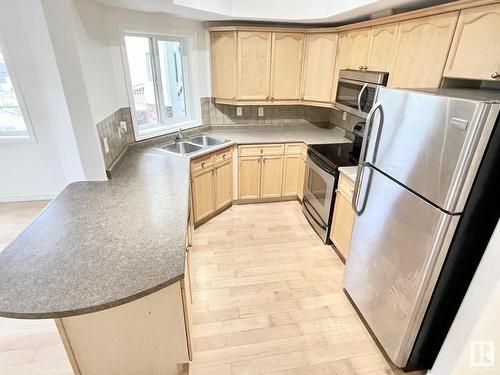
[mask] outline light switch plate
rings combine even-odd
[[[104,148],[106,154],[108,154],[110,150],[109,149],[108,139],[106,136],[103,140]]]
[[[122,137],[122,131],[119,125],[118,124],[117,129],[119,139],[123,138]]]
[[[264,115],[264,108],[262,107],[258,107],[258,115],[259,117],[263,117]]]
[[[242,107],[237,107],[236,110],[236,115],[238,116],[242,116]]]
[[[347,117],[347,112],[343,112],[343,121],[346,121]]]

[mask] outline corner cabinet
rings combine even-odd
[[[295,101],[300,99],[301,91],[302,71],[304,48],[305,33],[275,32],[272,35],[271,91],[271,101]]]
[[[458,16],[458,11],[439,15],[417,19],[400,23],[398,31],[393,61],[389,77],[389,87],[410,88],[439,87]]]
[[[446,77],[487,80],[500,80],[500,4],[492,5],[469,9],[461,11],[445,69],[444,76]]]
[[[338,38],[338,33],[310,33],[306,35],[306,49],[304,70],[303,79],[303,90],[302,99],[306,102],[312,102],[318,104],[323,103],[327,106],[331,106],[330,100],[333,83],[335,60]]]
[[[195,159],[191,161],[191,187],[194,222],[196,224],[209,217],[216,212],[232,204],[232,188],[233,184],[232,171],[232,148],[230,147]]]
[[[211,33],[212,80],[213,94],[216,98],[228,100],[235,100],[237,93],[237,70],[235,62],[237,57],[237,31],[219,31]]]
[[[238,62],[237,66],[238,72],[238,93],[237,98],[243,100],[269,100],[270,78],[271,50],[271,32],[249,31],[238,31]]]

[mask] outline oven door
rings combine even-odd
[[[376,84],[364,83],[364,82],[346,79],[339,79],[337,89],[335,101],[335,107],[363,118],[366,118],[373,105],[380,86]]]
[[[333,170],[317,156],[308,152],[308,156],[306,164],[305,177],[304,196],[314,210],[327,226],[330,224],[330,220],[331,208],[337,175],[337,171]]]

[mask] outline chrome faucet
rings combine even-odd
[[[184,134],[183,136],[182,130],[183,129],[179,128],[178,133],[175,139],[175,142],[179,142],[184,140]]]

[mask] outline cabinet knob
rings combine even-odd
[[[363,66],[359,66],[359,70],[363,70]]]
[[[226,154],[223,154],[223,159],[227,158],[226,157]]]
[[[498,72],[494,72],[492,73],[491,74],[491,78],[496,79],[500,78],[500,74]]]
[[[205,166],[205,162],[203,162],[201,164],[203,168]]]
[[[263,149],[261,149],[260,151],[261,155],[263,153]]]

